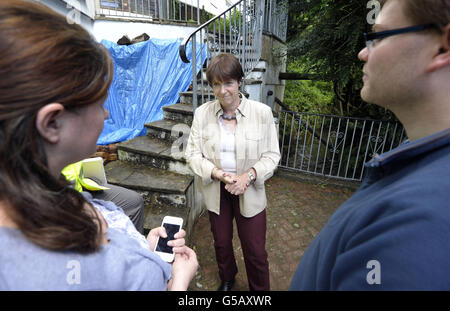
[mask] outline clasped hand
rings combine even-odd
[[[223,171],[217,168],[213,173],[214,177],[219,180],[225,183],[225,189],[229,192],[234,195],[240,195],[244,193],[247,189],[250,183],[250,179],[247,173],[240,175],[231,174]]]

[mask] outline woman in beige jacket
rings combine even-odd
[[[244,73],[238,60],[232,54],[220,54],[211,60],[207,70],[207,79],[214,92],[217,100],[208,102],[196,109],[186,151],[186,158],[193,172],[201,178],[201,190],[204,204],[208,211],[215,244],[216,257],[222,282],[218,290],[231,290],[237,271],[232,245],[233,227],[233,218],[235,219],[243,251],[250,290],[270,290],[269,270],[265,245],[266,223],[266,198],[264,182],[271,177],[280,159],[278,139],[271,108],[265,104],[247,99],[239,91]]]

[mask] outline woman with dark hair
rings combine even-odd
[[[233,219],[235,219],[242,247],[250,290],[270,290],[269,269],[265,247],[266,221],[266,199],[264,182],[272,176],[280,158],[278,139],[271,108],[261,103],[247,99],[239,91],[244,73],[238,60],[231,54],[220,54],[211,60],[206,73],[208,81],[217,99],[200,106],[195,112],[186,152],[186,158],[191,168],[202,180],[200,187],[204,204],[208,210],[214,242],[220,277],[222,282],[218,290],[231,290],[237,271],[232,242],[233,232]]]
[[[120,212],[114,204],[92,198],[73,189],[60,173],[66,165],[88,157],[95,152],[96,142],[108,113],[103,106],[112,79],[113,65],[105,49],[99,44],[79,25],[67,23],[66,18],[40,4],[21,0],[1,0],[0,5],[0,123],[0,249],[0,289],[31,290],[166,290],[185,290],[197,269],[196,253],[184,245],[184,232],[179,233],[176,240],[170,241],[176,254],[172,267],[152,252],[158,236],[166,236],[162,228],[153,229],[147,238],[130,234],[104,219],[102,212],[111,212],[120,217]]]

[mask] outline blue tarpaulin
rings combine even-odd
[[[109,118],[105,121],[103,130],[96,144],[103,145],[127,140],[147,134],[144,124],[163,118],[162,107],[177,103],[179,99],[179,92],[186,91],[192,79],[192,64],[183,63],[179,56],[179,47],[182,39],[150,39],[146,41],[127,46],[121,45],[105,40],[101,42],[108,50],[114,62],[114,75],[107,100],[104,105],[109,112]],[[188,59],[192,58],[192,45],[188,43],[187,50]],[[201,50],[197,48],[197,59],[200,59]],[[197,74],[202,65],[199,61],[197,67]],[[203,52],[203,59],[206,59],[206,46]]]

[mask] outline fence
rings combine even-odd
[[[286,39],[287,28],[288,16],[288,1],[284,0],[265,0],[264,11],[265,9],[264,18],[264,23],[263,30],[264,32],[275,36],[284,42]]]
[[[406,139],[404,130],[401,123],[366,119],[284,111],[279,112],[279,130],[281,158],[279,167],[300,171],[322,176],[354,181],[361,181],[364,170],[364,163],[371,159],[375,154],[380,154],[396,147]]]
[[[152,20],[161,20],[183,22],[192,22],[200,25],[200,19],[203,13],[201,9],[199,9],[199,0],[189,0],[182,2],[175,0],[96,0],[96,14],[111,17],[126,18]]]

